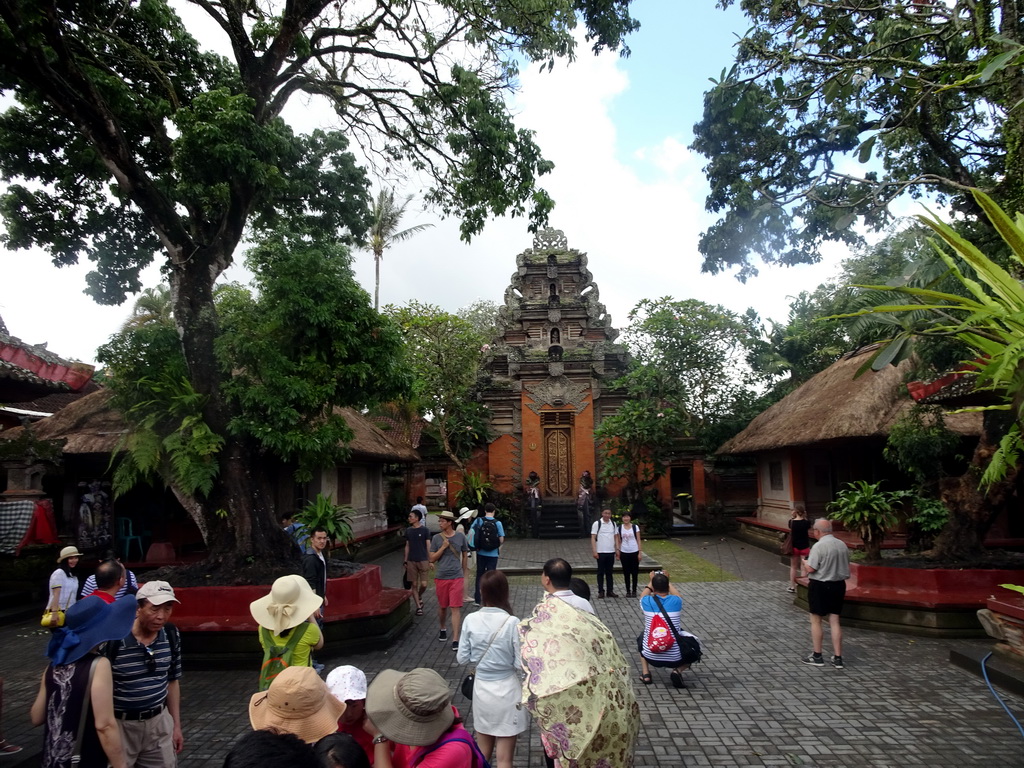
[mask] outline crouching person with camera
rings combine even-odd
[[[650,575],[648,584],[641,593],[640,600],[645,619],[644,631],[636,640],[641,659],[642,673],[641,680],[646,686],[652,683],[650,666],[671,668],[670,681],[675,688],[685,688],[682,673],[690,668],[691,664],[700,661],[701,649],[699,638],[683,630],[681,625],[682,597],[669,580],[668,574],[662,571],[654,571]]]

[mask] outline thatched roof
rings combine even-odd
[[[106,389],[99,390],[82,397],[53,414],[34,423],[31,428],[38,439],[63,439],[67,441],[62,451],[66,454],[109,454],[114,452],[126,432],[127,427],[120,414],[108,404],[112,394]],[[0,439],[14,439],[25,427],[18,427],[0,432]]]
[[[364,459],[371,459],[390,462],[414,462],[419,461],[418,453],[400,440],[394,439],[376,426],[370,418],[350,408],[338,409],[356,436],[350,444],[353,458]]]
[[[876,348],[870,347],[845,356],[759,415],[741,432],[723,445],[716,453],[723,454],[744,454],[845,439],[887,436],[892,426],[902,413],[914,404],[908,395],[904,379],[911,364],[908,359],[895,367],[889,366],[878,372],[867,371],[856,379],[854,375]],[[981,435],[981,415],[977,413],[963,414],[947,414],[945,419],[948,429],[965,436]]]
[[[111,391],[102,389],[76,401],[49,417],[36,422],[32,428],[39,439],[67,439],[64,454],[111,453],[116,450],[127,428],[120,414],[109,405]],[[390,439],[364,416],[351,408],[338,409],[356,436],[350,444],[353,459],[395,462],[413,462],[419,459],[418,454],[410,448]],[[0,439],[14,439],[24,427],[3,431]]]

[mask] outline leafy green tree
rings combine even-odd
[[[406,394],[412,381],[404,363],[400,328],[369,308],[369,298],[352,277],[346,249],[339,244],[317,246],[298,238],[272,237],[248,253],[246,265],[254,271],[257,295],[235,284],[217,289],[220,334],[215,342],[225,377],[221,390],[233,414],[226,437],[211,430],[203,415],[206,397],[192,388],[176,328],[168,323],[130,324],[98,352],[107,368],[115,405],[133,426],[125,444],[126,454],[115,472],[115,490],[122,492],[142,481],[167,483],[204,532],[213,557],[228,557],[239,539],[256,538],[274,543],[280,528],[272,520],[262,532],[243,527],[261,525],[261,518],[236,518],[213,509],[212,521],[201,501],[210,497],[222,470],[221,456],[230,437],[245,446],[254,483],[268,498],[273,496],[272,482],[282,464],[294,466],[297,480],[309,480],[315,470],[345,460],[352,434],[337,406],[363,407]],[[227,535],[210,536],[218,523],[227,526]],[[288,547],[277,546],[272,552],[283,556]],[[307,275],[316,274],[318,279],[310,286]]]
[[[627,392],[627,399],[617,413],[604,419],[594,434],[600,442],[604,479],[625,478],[633,491],[640,491],[663,475],[670,459],[681,450],[685,436],[691,438],[690,446],[710,452],[741,428],[754,414],[750,407],[756,399],[751,389],[756,378],[746,361],[752,339],[747,322],[724,308],[692,299],[680,301],[667,297],[655,300],[644,299],[629,313],[629,324],[622,335],[633,356],[631,368],[616,384]]]
[[[498,334],[498,319],[499,307],[495,301],[484,299],[480,299],[458,310],[457,315],[467,321],[476,331],[480,337],[488,343],[492,342]]]
[[[678,454],[685,438],[693,432],[688,413],[672,403],[671,396],[677,392],[676,382],[663,375],[655,366],[637,365],[616,383],[627,391],[629,397],[614,414],[604,419],[595,431],[601,457],[602,480],[606,482],[616,479],[625,479],[631,498],[635,498],[665,474],[672,458]]]
[[[402,230],[398,229],[412,196],[408,195],[400,202],[396,202],[394,189],[381,189],[374,201],[371,211],[371,220],[367,236],[367,246],[374,255],[375,271],[374,310],[379,309],[380,264],[385,250],[394,244],[408,239],[414,235],[434,225],[428,223],[416,225]]]
[[[463,474],[473,449],[487,436],[489,419],[487,409],[476,400],[478,374],[484,351],[484,340],[468,321],[434,306],[414,301],[402,307],[389,307],[384,311],[403,329],[409,363],[414,376],[413,399],[417,411],[429,418],[423,429],[439,443],[446,455]]]
[[[516,128],[502,96],[515,85],[518,60],[547,63],[575,54],[574,28],[581,24],[594,51],[619,48],[623,36],[638,26],[628,13],[629,0],[555,0],[525,10],[517,3],[443,0],[361,4],[334,0],[273,0],[261,3],[192,1],[195,8],[230,40],[230,58],[201,48],[166,0],[63,2],[56,0],[0,0],[0,85],[15,103],[0,118],[0,172],[11,182],[0,202],[8,248],[44,248],[59,267],[87,257],[94,265],[87,287],[97,301],[114,305],[140,289],[138,273],[159,253],[170,281],[171,298],[188,388],[206,428],[225,442],[216,455],[216,482],[190,506],[214,552],[258,557],[276,550],[274,515],[256,480],[259,449],[237,428],[243,416],[224,386],[231,375],[215,352],[222,322],[214,299],[214,282],[232,262],[242,237],[257,243],[283,232],[321,244],[333,237],[358,243],[369,225],[369,185],[348,149],[347,136],[361,143],[364,155],[389,168],[411,168],[428,177],[427,201],[445,214],[461,216],[464,238],[479,232],[489,214],[529,215],[532,227],[543,222],[553,203],[536,181],[552,167],[540,154],[530,132]],[[313,98],[333,107],[339,131],[296,134],[280,116],[294,97]]]
[[[1024,96],[1024,74],[1021,70],[1022,14],[1016,0],[988,0],[976,3],[833,2],[824,0],[743,0],[741,5],[752,24],[737,46],[736,64],[706,93],[703,118],[695,127],[694,149],[710,159],[705,169],[712,188],[705,207],[723,217],[703,234],[699,245],[707,272],[736,269],[741,280],[757,274],[756,259],[777,264],[815,263],[826,240],[856,244],[855,220],[876,231],[889,221],[888,204],[905,192],[917,197],[925,194],[983,221],[968,189],[979,186],[1012,210],[1024,210],[1024,118],[1018,104]],[[734,0],[718,0],[723,8]]]

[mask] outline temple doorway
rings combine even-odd
[[[549,411],[541,413],[541,424],[544,431],[544,459],[546,490],[546,495],[550,497],[572,497],[575,490],[573,486],[573,413],[566,411]]]

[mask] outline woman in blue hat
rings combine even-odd
[[[137,612],[137,602],[134,596],[125,596],[109,604],[101,600],[82,600],[67,609],[64,626],[54,630],[47,649],[47,655],[51,662],[43,674],[39,691],[30,713],[32,724],[45,726],[42,768],[102,768],[109,764],[113,768],[127,768],[119,731],[114,714],[112,673],[109,660],[95,653],[103,642],[123,638],[130,632]]]

